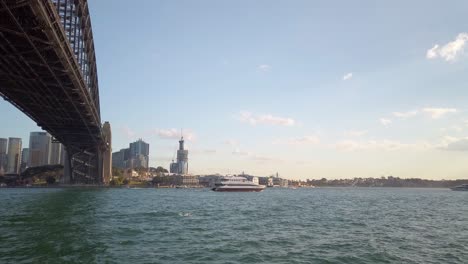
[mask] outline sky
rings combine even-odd
[[[468,51],[468,1],[294,1],[143,0],[131,5],[125,0],[89,1],[97,61],[102,121],[109,121],[112,128],[112,147],[115,152],[140,138],[150,144],[150,165],[168,167],[175,154],[182,129],[189,152],[189,171],[194,174],[217,173],[268,175],[278,172],[281,177],[292,179],[344,178],[393,176],[404,178],[451,179],[468,178]],[[3,99],[0,103],[0,113],[10,120],[0,128],[0,137],[21,137],[27,146],[29,132],[39,130],[36,124]]]

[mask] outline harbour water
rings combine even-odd
[[[0,189],[0,263],[223,263],[468,263],[468,192],[453,192],[447,189],[351,188],[279,189],[272,188],[260,193],[220,193],[202,189]]]

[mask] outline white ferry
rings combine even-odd
[[[223,176],[219,180],[215,182],[214,186],[212,189],[213,191],[236,192],[260,192],[266,187],[258,184],[258,178],[254,177],[252,181],[248,181],[247,178],[238,176]]]
[[[450,188],[451,190],[456,191],[468,191],[468,184],[464,184]]]

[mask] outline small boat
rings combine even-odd
[[[464,184],[450,188],[451,190],[456,191],[468,191],[468,184]]]
[[[224,176],[219,179],[214,185],[212,189],[213,191],[226,192],[259,192],[265,189],[265,185],[258,185],[258,178],[254,178],[254,181],[247,180],[247,178],[238,176]]]

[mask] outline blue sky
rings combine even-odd
[[[98,65],[102,121],[111,121],[114,151],[127,146],[130,141],[141,138],[150,143],[151,166],[167,166],[174,154],[181,127],[188,140],[190,169],[194,173],[237,173],[243,171],[259,175],[278,173],[287,178],[323,178],[376,177],[387,175],[441,179],[466,178],[468,174],[468,88],[468,54],[464,53],[468,44],[468,2],[462,1],[237,1],[147,1],[129,5],[127,1],[89,1]],[[21,136],[26,143],[29,132],[37,129],[34,123],[5,101],[0,101],[0,112],[12,117],[12,123],[0,129],[0,137]]]

